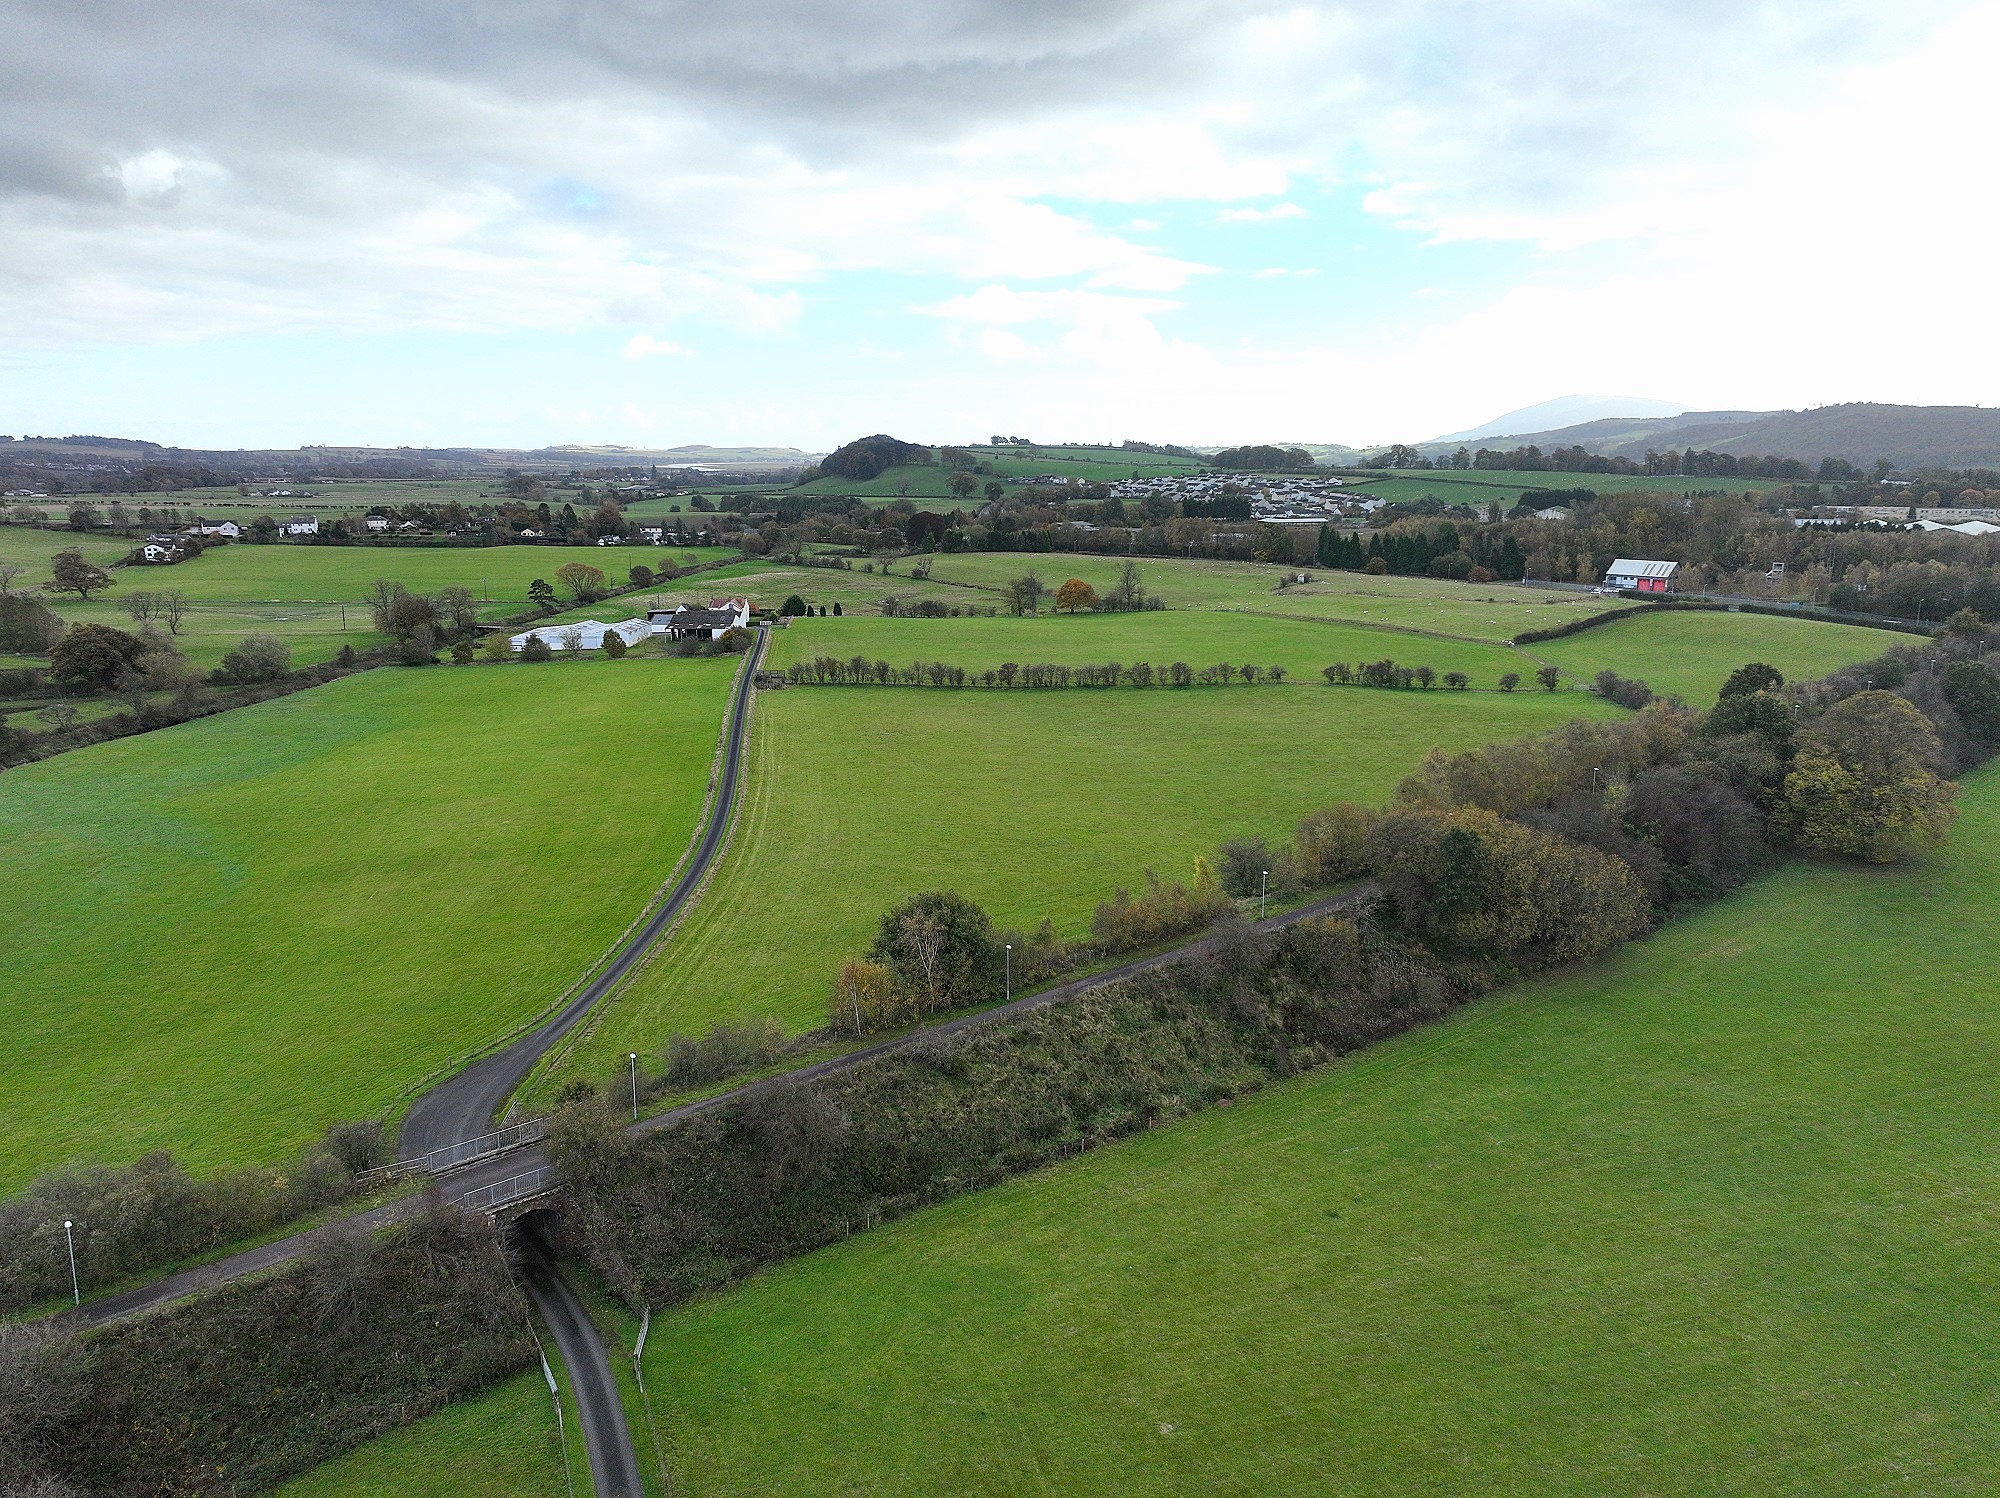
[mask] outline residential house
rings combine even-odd
[[[371,533],[377,533],[388,530],[392,522],[390,517],[381,514],[371,513],[364,516],[364,524],[367,531]]]
[[[179,539],[170,535],[156,534],[148,536],[139,550],[141,561],[153,565],[168,565],[180,562],[187,555]]]
[[[192,529],[203,537],[221,536],[231,540],[239,539],[242,529],[234,520],[225,520],[218,523],[211,524],[204,521],[197,523]]]
[[[317,517],[310,514],[299,514],[289,518],[280,525],[281,533],[288,536],[318,535],[320,529]]]

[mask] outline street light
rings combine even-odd
[[[73,1233],[73,1221],[66,1219],[63,1224],[65,1230],[73,1288],[73,1302],[80,1307],[80,1283],[78,1278],[74,1248]]]
[[[1262,871],[1260,883],[1260,920],[1264,919],[1265,915],[1268,890],[1268,868]]]
[[[1011,1001],[1011,958],[1012,946],[1010,942],[1005,945],[1006,979],[1006,998]]]
[[[638,1090],[636,1068],[636,1053],[629,1053],[631,1072],[632,1112],[635,1122],[638,1117]]]

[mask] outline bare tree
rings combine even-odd
[[[559,637],[563,648],[572,659],[579,658],[583,647],[584,632],[580,626],[572,625],[562,630]]]
[[[0,595],[11,594],[13,583],[21,577],[25,570],[24,565],[0,560]]]
[[[180,590],[166,590],[155,595],[157,600],[155,617],[166,624],[170,634],[177,636],[180,628],[189,611],[185,595]]]
[[[51,732],[67,732],[77,726],[81,719],[80,711],[72,704],[65,701],[57,701],[37,711],[37,717],[46,724]]]
[[[125,610],[134,621],[142,624],[157,616],[157,595],[148,591],[139,591],[128,596],[123,602]]]

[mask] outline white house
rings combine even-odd
[[[153,535],[148,537],[140,549],[141,558],[146,564],[165,565],[176,563],[184,559],[185,554],[176,538],[166,535]]]
[[[1539,509],[1533,512],[1535,518],[1548,521],[1568,521],[1571,517],[1571,512],[1567,506],[1556,505]]]
[[[640,525],[639,534],[645,543],[651,545],[658,545],[662,543],[665,533],[665,527],[656,525]]]
[[[674,639],[691,638],[706,640],[718,638],[729,629],[747,627],[750,615],[750,600],[743,596],[711,599],[707,607],[697,608],[682,603],[671,609],[657,608],[648,611],[647,623],[651,633],[664,634]]]
[[[364,525],[370,533],[385,531],[391,526],[390,516],[371,513],[364,517]]]
[[[192,528],[199,534],[205,536],[222,536],[232,540],[239,538],[241,533],[241,527],[232,519],[213,524],[203,522]]]
[[[1667,593],[1678,563],[1671,561],[1620,558],[1613,561],[1603,578],[1603,586],[1607,588],[1638,591],[1644,593]]]
[[[289,518],[281,524],[280,531],[287,536],[315,535],[319,533],[319,522],[316,516],[309,514],[299,514]]]
[[[607,636],[615,634],[629,646],[644,640],[653,632],[646,619],[631,619],[613,625],[594,620],[579,621],[571,624],[545,625],[511,636],[509,642],[511,650],[520,652],[532,638],[539,638],[553,650],[560,651],[572,648],[570,641],[573,632],[575,640],[574,648],[581,650],[601,649]]]

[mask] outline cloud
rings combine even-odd
[[[1246,207],[1223,209],[1217,216],[1220,223],[1261,223],[1304,218],[1308,216],[1307,210],[1297,203],[1288,201],[1265,207]]]
[[[623,357],[630,361],[663,356],[691,357],[694,351],[678,343],[643,334],[632,337],[623,347]]]

